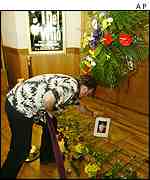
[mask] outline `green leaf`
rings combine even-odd
[[[99,55],[103,48],[104,47],[100,44],[96,49],[94,52],[94,55],[95,57]]]

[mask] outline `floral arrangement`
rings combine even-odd
[[[85,172],[88,176],[88,177],[92,178],[96,178],[97,173],[100,169],[100,167],[95,163],[88,163],[85,167],[84,172],[85,170]]]
[[[81,46],[81,53],[82,57],[80,65],[81,73],[86,74],[91,74],[97,81],[101,85],[114,88],[120,84],[121,80],[125,78],[129,72],[136,70],[136,61],[140,61],[144,59],[148,54],[148,47],[145,46],[144,41],[144,32],[148,30],[148,18],[149,16],[147,11],[143,12],[139,11],[88,11],[88,17],[87,28],[82,37]]]
[[[106,152],[102,149],[101,148],[95,149],[93,144],[93,147],[91,143],[95,144],[97,139],[93,136],[89,144],[87,139],[90,139],[87,134],[87,138],[83,133],[83,128],[87,129],[89,126],[86,119],[82,121],[82,120],[81,116],[73,111],[69,110],[69,111],[64,113],[61,115],[57,117],[58,121],[58,130],[59,134],[58,138],[58,142],[61,150],[64,155],[65,163],[66,161],[70,164],[65,166],[66,171],[69,175],[70,174],[74,171],[77,177],[82,177],[96,179],[116,179],[114,178],[125,179],[129,178],[132,179],[138,179],[137,172],[136,174],[136,169],[141,165],[136,162],[131,165],[133,161],[136,157],[130,157],[130,159],[127,163],[123,162],[120,160],[116,160],[115,163],[111,164],[111,169],[110,167],[107,171],[104,166],[107,164],[109,164],[111,160],[119,154],[122,153],[122,150],[118,148],[113,148],[111,152]],[[140,163],[142,162],[140,158]],[[100,141],[99,138],[98,141]]]

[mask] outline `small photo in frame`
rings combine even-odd
[[[108,137],[110,122],[110,118],[98,117],[97,117],[95,122],[94,135],[94,136],[101,137]]]

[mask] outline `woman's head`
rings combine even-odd
[[[96,89],[97,84],[94,78],[89,75],[84,75],[80,76],[80,81],[79,79],[80,87],[80,92],[79,96],[81,97],[86,96],[90,96],[94,95],[94,93]]]

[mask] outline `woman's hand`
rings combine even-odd
[[[88,111],[86,107],[82,105],[78,105],[80,106],[77,106],[77,110],[81,112],[82,113],[86,113]]]
[[[77,110],[80,111],[80,112],[86,114],[84,115],[88,115],[91,116],[95,118],[99,116],[103,116],[104,114],[104,112],[102,111],[97,111],[88,109],[87,107],[83,105],[79,105],[78,107],[77,105]]]
[[[95,118],[99,116],[104,116],[104,112],[97,111],[93,111],[93,117]]]
[[[78,107],[77,105],[77,110],[80,111],[80,112],[86,114],[84,115],[88,115],[93,116],[93,112],[90,110],[84,105],[79,105]]]
[[[98,111],[93,111],[93,116],[95,119],[98,115]]]

